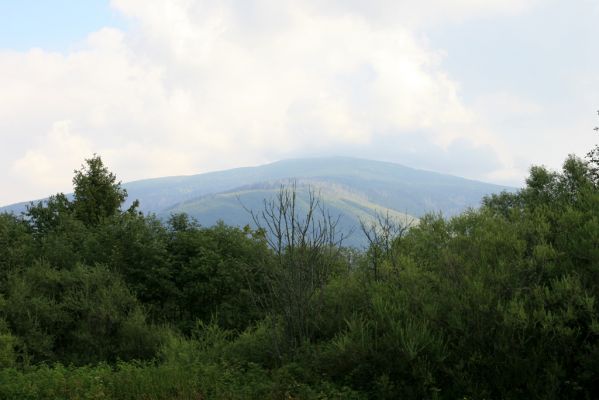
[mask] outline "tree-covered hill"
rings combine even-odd
[[[264,206],[264,201],[275,197],[282,187],[294,185],[298,198],[297,208],[300,214],[307,213],[308,199],[311,191],[316,193],[322,201],[327,210],[338,219],[337,229],[346,236],[343,242],[346,246],[363,247],[368,243],[359,230],[361,223],[373,221],[377,215],[388,215],[394,219],[408,223],[417,223],[417,218],[370,201],[365,196],[337,183],[311,179],[307,180],[291,181],[286,180],[250,185],[222,193],[207,195],[178,204],[161,212],[159,216],[166,220],[172,214],[184,213],[200,221],[204,225],[211,226],[220,221],[232,226],[243,226],[247,224],[256,227],[250,213],[261,210]]]
[[[422,215],[427,212],[440,212],[448,216],[454,215],[470,207],[478,207],[483,196],[496,193],[509,188],[437,173],[409,168],[398,164],[370,160],[340,157],[328,158],[300,159],[285,160],[257,167],[242,168],[190,176],[161,178],[132,182],[124,185],[132,198],[139,199],[144,211],[160,212],[177,204],[190,201],[205,195],[211,195],[238,190],[253,185],[266,185],[281,181],[300,180],[320,181],[324,184],[338,185],[354,192],[371,202],[387,208],[417,216]]]
[[[129,194],[128,207],[135,198],[140,202],[140,211],[155,214],[166,221],[171,213],[184,212],[208,227],[220,219],[230,225],[242,227],[253,222],[245,208],[256,211],[262,206],[263,200],[271,197],[281,185],[297,182],[301,193],[305,196],[307,186],[318,188],[323,201],[332,211],[341,216],[341,226],[346,232],[355,231],[359,226],[359,221],[371,219],[377,214],[390,213],[401,217],[405,214],[417,218],[429,212],[439,212],[448,217],[456,215],[470,207],[478,207],[483,196],[515,189],[437,173],[409,168],[398,164],[370,160],[342,157],[298,159],[281,161],[261,166],[235,169],[189,176],[168,177],[136,181],[122,184]],[[17,213],[24,211],[28,203],[22,203],[0,209]],[[349,240],[353,245],[364,245],[362,237],[352,235]]]

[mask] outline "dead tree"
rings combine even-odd
[[[293,182],[289,187],[281,186],[275,198],[264,200],[263,209],[259,211],[248,210],[257,228],[263,231],[267,242],[274,252],[275,265],[267,269],[269,277],[269,287],[267,295],[261,300],[267,309],[276,311],[282,318],[287,338],[293,346],[311,338],[313,334],[313,319],[320,311],[321,304],[317,297],[329,279],[344,238],[337,230],[339,217],[333,218],[324,206],[317,193],[310,186],[307,191],[307,198],[298,197],[297,183]]]
[[[373,220],[370,221],[360,220],[360,227],[368,242],[368,246],[367,253],[371,271],[375,280],[380,280],[380,266],[385,260],[391,263],[393,269],[398,269],[398,255],[395,250],[398,246],[401,239],[412,226],[413,222],[406,214],[403,221],[392,217],[388,211],[384,214],[377,212]]]

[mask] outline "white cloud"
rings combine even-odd
[[[15,174],[24,187],[30,187],[35,186],[46,192],[35,193],[34,197],[40,197],[49,191],[55,191],[59,188],[67,190],[74,170],[80,166],[83,158],[92,153],[87,140],[71,132],[71,121],[65,120],[54,123],[51,129],[40,142],[38,147],[29,150],[20,158],[15,161],[11,172]]]
[[[0,204],[46,194],[69,183],[73,163],[96,152],[104,156],[122,180],[162,175],[183,174],[264,162],[306,149],[321,150],[347,144],[367,145],[380,136],[420,132],[432,143],[446,147],[459,138],[480,146],[497,146],[497,142],[480,124],[472,111],[460,101],[459,86],[440,67],[444,54],[432,48],[413,30],[436,21],[451,21],[493,13],[520,12],[533,1],[403,1],[297,2],[258,0],[254,1],[114,0],[111,5],[132,20],[131,32],[106,28],[92,34],[74,50],[63,54],[34,49],[27,52],[0,52],[0,139],[18,142],[9,150],[0,150],[2,166],[38,188],[2,195]]]
[[[502,91],[503,92],[488,93],[477,98],[473,105],[475,112],[488,122],[495,121],[501,122],[507,119],[528,117],[541,114],[543,111],[543,107],[532,100],[527,99],[520,97],[508,92]]]
[[[420,28],[459,22],[467,19],[501,15],[517,15],[529,10],[537,4],[540,0],[422,0],[418,1],[404,0],[310,0],[315,10],[319,12],[327,12],[332,15],[347,14],[361,15],[378,24],[384,23],[392,25],[400,24],[412,28]]]

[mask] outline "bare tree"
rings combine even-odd
[[[340,248],[345,236],[337,230],[339,217],[334,218],[324,206],[319,196],[312,188],[308,187],[307,198],[298,197],[297,183],[293,182],[289,187],[282,186],[274,198],[264,200],[262,211],[247,210],[251,215],[255,226],[264,232],[266,240],[275,253],[275,265],[267,270],[270,276],[268,294],[260,300],[267,309],[274,310],[282,316],[287,338],[295,345],[302,341],[310,339],[313,335],[313,319],[320,311],[321,303],[318,298],[324,285],[328,282],[334,266],[340,255]]]
[[[360,223],[361,229],[368,242],[367,254],[374,279],[379,281],[380,277],[380,265],[385,260],[389,261],[394,269],[398,268],[397,252],[393,250],[398,246],[401,239],[413,225],[413,220],[405,215],[403,221],[392,217],[388,211],[384,214],[377,212],[373,220],[369,221],[361,220]]]

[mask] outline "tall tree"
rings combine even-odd
[[[121,182],[116,180],[116,176],[107,169],[103,163],[100,156],[95,155],[91,158],[85,160],[85,163],[80,170],[75,170],[75,175],[73,179],[74,193],[73,209],[76,217],[87,225],[96,225],[103,219],[114,215],[119,212],[120,207],[127,197],[127,191],[121,187]]]

